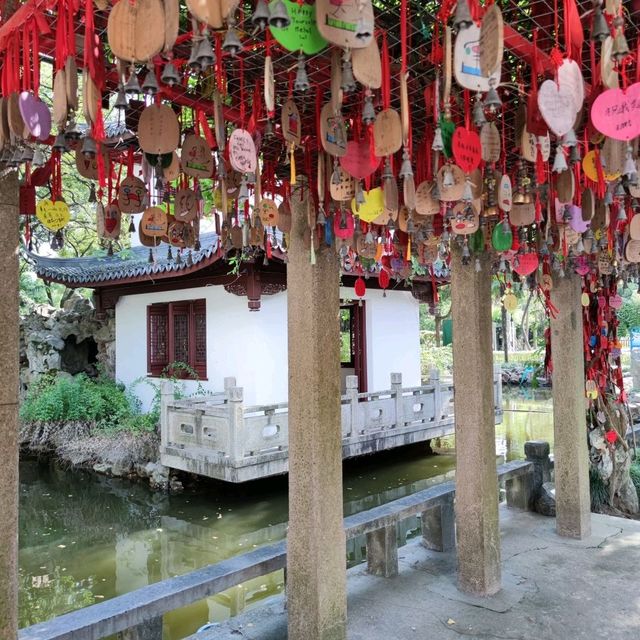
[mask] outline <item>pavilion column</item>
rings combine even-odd
[[[456,489],[455,504],[458,568],[458,587],[465,592],[483,596],[495,594],[501,588],[498,479],[496,470],[491,297],[491,262],[488,255],[479,257],[481,269],[477,271],[475,258],[467,265],[463,264],[460,250],[456,247],[452,252],[451,281],[453,336],[453,368],[456,456]]]
[[[0,511],[2,515],[2,540],[0,546],[0,638],[17,638],[18,622],[18,430],[19,344],[18,245],[19,244],[18,217],[19,186],[17,172],[13,171],[0,178],[0,217],[2,221],[2,232],[0,236],[0,304],[0,349],[2,364],[0,371]]]
[[[591,531],[589,469],[585,399],[583,328],[581,299],[582,289],[582,279],[574,272],[565,277],[555,279],[551,295],[552,302],[557,309],[557,315],[550,320],[553,369],[554,444],[556,505],[556,527],[558,535],[581,539],[589,536]]]
[[[310,264],[310,251],[304,246],[303,235],[307,227],[306,191],[301,200],[299,187],[292,195],[292,229],[289,242],[287,274],[288,318],[289,415],[289,525],[287,537],[288,640],[344,640],[346,636],[346,563],[343,521],[341,409],[339,339],[339,262],[335,249],[323,246],[316,253],[316,265]]]

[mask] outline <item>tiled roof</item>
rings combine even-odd
[[[180,263],[176,261],[177,249],[172,247],[173,259],[167,259],[168,249],[166,245],[153,250],[154,262],[149,262],[149,248],[141,246],[134,247],[110,256],[70,258],[47,257],[27,252],[28,259],[34,266],[37,275],[41,278],[74,286],[88,285],[93,286],[126,279],[178,275],[182,272],[198,270],[217,260],[218,236],[214,233],[207,233],[200,236],[201,250],[191,250],[191,260],[188,259],[188,250],[183,250]]]

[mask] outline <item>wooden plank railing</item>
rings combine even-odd
[[[248,580],[284,568],[286,564],[286,542],[280,541],[186,574],[143,587],[132,592],[21,630],[18,640],[97,640],[119,632],[121,640],[137,637],[127,631],[142,625],[158,624],[163,614],[198,601]],[[455,493],[455,482],[446,482],[350,516],[344,519],[346,539],[366,534],[367,559],[368,569],[373,574],[389,577],[398,574],[398,561],[396,528],[399,522],[415,516],[421,516],[423,542],[428,548],[438,551],[450,551],[455,545],[455,534],[453,504]],[[548,443],[535,442],[524,445],[528,460],[511,462],[498,466],[498,479],[505,484],[507,504],[513,508],[531,509],[542,484],[549,480],[551,464]]]

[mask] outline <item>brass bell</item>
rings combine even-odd
[[[483,108],[491,113],[495,113],[502,108],[502,102],[497,92],[496,88],[492,85],[487,93],[483,102]]]
[[[37,147],[34,152],[32,161],[32,166],[37,167],[42,167],[46,163],[46,159],[42,150]]]
[[[263,136],[264,139],[267,140],[273,139],[275,136],[273,121],[271,119],[267,119]]]
[[[120,84],[116,95],[116,99],[114,104],[114,108],[120,111],[125,110],[128,106],[128,99],[125,90],[124,85]]]
[[[238,55],[242,50],[242,44],[238,35],[238,33],[235,27],[235,21],[229,20],[229,24],[222,46],[223,51],[224,51],[232,56]]]
[[[141,92],[141,88],[134,67],[132,66],[130,71],[130,75],[124,87],[125,95],[133,97],[138,97]]]
[[[524,192],[520,191],[516,191],[513,195],[513,204],[521,204],[525,203],[526,196],[525,196]]]
[[[438,152],[443,150],[444,146],[442,134],[440,126],[437,126],[435,130],[434,137],[431,148],[434,151]]]
[[[273,6],[269,7],[269,13],[270,13],[268,21],[270,27],[280,28],[281,29],[286,28],[291,24],[291,20],[283,0],[276,0]]]
[[[298,59],[296,76],[294,84],[294,90],[297,92],[303,93],[309,90],[310,84],[307,73],[306,68],[305,57],[302,51],[299,55]]]
[[[64,133],[65,139],[69,144],[79,141],[83,137],[83,132],[77,124],[74,117],[71,117],[70,121],[66,128]]]
[[[613,41],[612,52],[612,58],[618,63],[625,59],[630,52],[623,28],[621,23],[617,28],[616,34]],[[622,22],[621,18],[618,22]]]
[[[391,169],[391,165],[389,160],[387,157],[385,160],[381,177],[384,180],[390,180],[394,179],[394,175]]]
[[[88,159],[92,159],[96,157],[97,153],[97,146],[95,141],[91,135],[86,135],[83,140],[81,152],[84,157]]]
[[[151,96],[155,96],[158,92],[159,88],[154,68],[150,68],[147,73],[143,82],[142,87],[142,92],[147,95]]]
[[[402,179],[406,178],[413,177],[413,172],[409,155],[406,147],[403,152],[403,155],[401,167],[398,176]]]
[[[33,161],[34,153],[33,149],[27,146],[26,145],[21,154],[21,163],[30,163]]]
[[[180,83],[180,76],[175,66],[171,60],[165,64],[161,77],[161,82],[167,86],[172,87]]]
[[[198,45],[197,50],[197,59],[202,70],[205,70],[215,64],[216,58],[210,41],[206,33],[205,33]]]
[[[352,67],[350,59],[345,54],[342,64],[342,73],[341,88],[344,93],[350,93],[356,89],[356,84],[355,80],[353,76]]]
[[[62,154],[68,150],[66,139],[64,133],[65,132],[60,131],[57,135],[53,142],[52,149],[58,151]]]
[[[469,7],[467,0],[458,0],[454,17],[453,24],[454,28],[459,31],[459,30],[468,28],[473,22]]]
[[[251,22],[254,26],[255,32],[264,30],[268,26],[270,16],[269,9],[265,0],[258,0],[258,1],[251,17]]]
[[[596,0],[594,8],[592,25],[591,26],[591,32],[590,37],[593,42],[603,42],[610,34],[610,30],[601,8],[600,3]]]
[[[374,123],[376,118],[376,114],[373,102],[372,96],[370,94],[365,96],[362,113],[362,120],[365,125],[369,125]]]
[[[200,62],[198,58],[198,54],[199,40],[193,40],[191,46],[190,54],[189,58],[187,62],[187,66],[192,73],[197,74],[202,70]]]

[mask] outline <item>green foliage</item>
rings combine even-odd
[[[630,329],[634,327],[640,327],[640,296],[636,292],[628,298],[625,298],[623,304],[618,312],[618,318],[620,323],[618,333],[620,336],[624,336],[628,335]]]
[[[634,461],[631,465],[629,470],[630,476],[635,488],[638,495],[640,501],[640,458],[638,457],[640,454],[640,450],[636,450],[636,456]]]
[[[96,428],[106,432],[128,431],[133,432],[152,431],[156,428],[158,415],[153,413],[143,414],[138,400],[120,384],[104,376],[89,378],[82,373],[72,378],[41,376],[30,388],[20,410],[20,418],[25,423],[61,423],[78,422],[93,423]]]
[[[444,347],[435,347],[423,348],[421,354],[421,377],[424,382],[428,381],[431,369],[438,369],[442,375],[451,375],[453,363],[452,350],[451,345]]]

